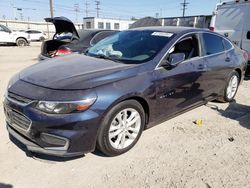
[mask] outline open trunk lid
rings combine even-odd
[[[47,22],[50,22],[54,24],[56,31],[55,35],[56,34],[64,33],[72,33],[74,39],[75,38],[79,39],[80,38],[76,29],[72,21],[70,20],[65,17],[56,17],[52,18],[45,18],[46,23]]]

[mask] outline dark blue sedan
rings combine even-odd
[[[141,135],[143,130],[193,108],[214,100],[228,102],[232,101],[243,78],[247,62],[247,54],[236,47],[226,38],[218,34],[204,30],[172,27],[148,27],[123,31],[101,41],[92,47],[84,54],[72,54],[50,60],[31,66],[13,77],[9,83],[4,102],[4,109],[6,116],[7,128],[10,135],[26,145],[28,150],[35,152],[59,156],[75,156],[94,151],[96,147],[109,157],[121,154],[131,149],[137,142]]]

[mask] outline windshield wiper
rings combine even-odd
[[[100,55],[94,55],[93,57],[97,58],[110,60],[116,62],[121,63],[121,61],[120,61],[116,58],[112,58],[103,54],[98,54]]]

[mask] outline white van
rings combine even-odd
[[[233,1],[228,1],[217,4],[216,9],[213,14],[212,20],[211,22],[210,29],[223,35],[227,37],[235,44],[241,48],[247,51],[249,56],[249,61],[250,59],[250,0],[235,0]]]

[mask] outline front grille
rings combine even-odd
[[[8,92],[8,98],[15,100],[15,101],[27,104],[31,102],[32,102],[32,100],[28,98],[14,94],[15,93]]]
[[[27,117],[20,113],[16,111],[6,107],[4,110],[6,115],[6,119],[10,126],[15,127],[13,128],[18,128],[25,131],[28,131],[30,127],[32,122],[31,121],[31,120],[27,118]]]

